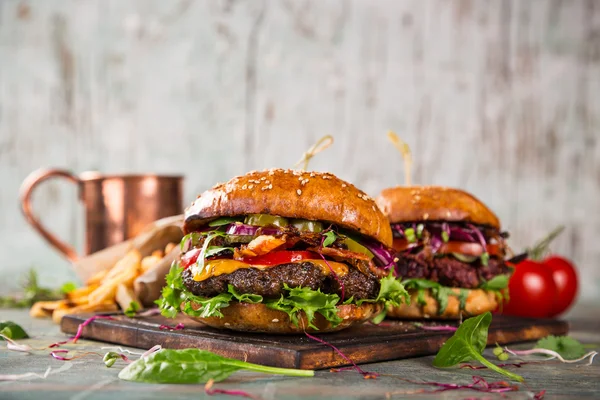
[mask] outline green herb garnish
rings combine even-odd
[[[0,333],[10,339],[16,340],[20,339],[29,338],[29,337],[25,330],[19,325],[11,321],[0,321]],[[1,336],[0,340],[4,340]]]
[[[573,338],[568,336],[556,336],[550,335],[538,341],[535,347],[554,351],[560,354],[563,358],[568,360],[575,359],[582,357],[586,352],[585,348],[580,342]]]
[[[337,236],[335,232],[331,230],[328,231],[323,234],[323,235],[325,238],[323,242],[322,247],[327,247],[334,243],[337,238]]]
[[[433,362],[433,366],[442,368],[454,366],[463,362],[478,361],[490,369],[509,378],[520,382],[524,381],[523,377],[501,368],[484,358],[482,354],[487,344],[488,329],[492,319],[490,311],[475,317],[468,319],[462,323],[454,334],[442,347],[437,354]]]
[[[449,240],[449,235],[446,231],[442,231],[441,236],[444,243],[447,243]]]
[[[216,382],[222,381],[238,370],[245,370],[270,374],[301,377],[314,377],[314,371],[271,367],[260,365],[223,357],[208,351],[197,349],[176,350],[164,349],[139,359],[125,367],[118,375],[120,379],[137,382],[175,384],[202,384],[212,380]]]
[[[134,317],[141,308],[141,305],[136,301],[131,301],[127,309],[124,310],[124,314],[129,317]]]

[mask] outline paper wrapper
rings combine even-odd
[[[179,255],[179,243],[183,236],[182,228],[183,222],[183,214],[159,220],[150,225],[145,232],[134,238],[119,244],[110,247],[85,257],[74,263],[75,270],[80,279],[85,282],[100,271],[111,268],[132,249],[138,249],[143,257],[150,256],[154,250],[164,250],[168,243],[174,243],[178,245],[158,263],[137,278],[134,282],[134,291],[144,305],[150,305],[159,297],[161,289],[165,282],[165,276],[169,269],[171,264]]]

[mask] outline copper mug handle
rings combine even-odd
[[[72,262],[77,261],[79,257],[75,249],[71,246],[61,240],[43,226],[38,218],[34,214],[32,209],[31,198],[32,193],[35,187],[46,180],[55,177],[65,178],[79,186],[80,180],[74,175],[67,171],[58,169],[40,169],[30,174],[24,181],[20,189],[20,198],[22,210],[28,222],[54,247]]]

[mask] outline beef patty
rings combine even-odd
[[[500,274],[509,274],[509,269],[502,259],[490,258],[487,266],[476,264],[471,264],[462,262],[450,256],[438,257],[427,259],[414,254],[403,254],[400,258],[397,264],[397,270],[398,276],[405,278],[420,278],[438,282],[442,285],[450,287],[473,288],[477,288],[484,280],[487,281]]]
[[[313,290],[320,290],[324,293],[341,295],[341,286],[333,276],[324,274],[321,269],[308,261],[303,262],[284,264],[265,269],[247,268],[237,270],[230,274],[224,274],[212,277],[203,281],[194,281],[190,268],[183,271],[182,276],[184,284],[189,291],[196,295],[204,297],[212,297],[227,291],[229,283],[240,293],[258,294],[266,298],[278,298],[284,291],[284,284],[291,288],[300,287],[307,287]],[[380,285],[378,280],[369,270],[367,275],[350,266],[347,275],[337,277],[344,284],[344,296],[346,300],[354,295],[354,300],[363,299],[373,299],[377,297]]]

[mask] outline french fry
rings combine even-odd
[[[115,298],[117,303],[123,311],[124,310],[128,309],[132,302],[136,302],[141,305],[140,301],[134,293],[132,287],[122,284],[118,285]]]
[[[90,313],[112,311],[117,311],[117,305],[112,301],[108,301],[103,303],[95,304],[87,304],[73,307],[63,306],[55,310],[52,315],[53,322],[60,324],[60,322],[65,315],[72,314]]]
[[[66,300],[60,300],[56,301],[39,301],[33,304],[30,310],[30,316],[34,318],[40,318],[51,317],[54,311],[62,304],[66,304]]]
[[[71,301],[76,301],[81,298],[85,298],[99,286],[99,284],[94,284],[92,285],[79,288],[78,288],[66,294],[66,298]]]
[[[151,255],[153,257],[163,258],[164,257],[164,253],[162,249],[158,249],[158,250],[153,251]]]
[[[109,271],[108,269],[106,270],[102,270],[98,272],[89,279],[88,279],[86,283],[88,286],[99,285],[104,278],[105,278]]]
[[[115,264],[113,268],[109,270],[108,274],[106,275],[102,281],[103,284],[108,281],[111,281],[115,277],[122,273],[122,272],[130,270],[132,265],[136,265],[138,268],[142,258],[140,252],[135,249],[130,251],[121,259]]]
[[[141,262],[141,273],[145,272],[151,268],[159,262],[160,262],[163,257],[160,257],[153,255],[145,257],[144,257]]]
[[[175,243],[168,243],[165,248],[164,255],[165,253],[165,255],[170,253],[176,245]]]
[[[89,303],[92,304],[99,304],[111,299],[113,302],[116,294],[117,286],[120,284],[124,284],[128,286],[132,285],[134,279],[139,275],[140,269],[140,259],[132,259],[128,260],[132,262],[132,263],[128,265],[118,274],[105,281],[97,288],[93,292],[88,295]]]

